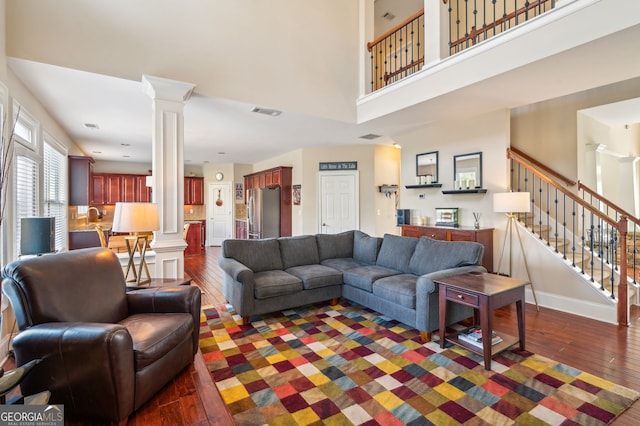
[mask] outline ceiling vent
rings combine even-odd
[[[382,15],[383,18],[391,21],[392,20],[395,18],[395,17],[396,16],[389,12],[387,12]]]
[[[84,126],[89,129],[96,130],[100,129],[99,128],[99,126],[97,124],[93,123],[84,123]]]
[[[373,140],[379,138],[380,136],[380,135],[369,133],[371,134],[365,134],[367,135],[360,136],[360,138],[369,140]]]
[[[265,108],[258,107],[254,107],[251,111],[257,113],[263,114],[271,116],[279,116],[282,112],[277,110]]]

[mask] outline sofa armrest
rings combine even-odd
[[[148,313],[187,313],[191,314],[193,323],[193,332],[192,336],[193,348],[193,354],[197,354],[199,337],[201,305],[201,293],[199,288],[195,286],[178,286],[174,287],[153,287],[130,292],[126,294],[129,312],[129,314]]]
[[[227,258],[221,257],[218,259],[218,263],[222,271],[227,274],[235,281],[242,282],[246,282],[249,278],[253,276],[253,271],[245,265],[238,261],[232,258]]]
[[[68,405],[70,412],[107,418],[123,418],[133,410],[135,383],[133,345],[131,337],[124,326],[117,324],[77,323],[61,322],[57,323],[45,323],[28,328],[16,336],[13,343],[17,365],[22,365],[31,360],[39,358],[43,361],[36,366],[32,372],[25,377],[21,384],[22,395],[30,395],[45,390],[51,391],[51,401]]]
[[[218,263],[223,273],[223,293],[228,302],[233,306],[238,314],[244,317],[250,316],[254,311],[254,296],[255,290],[254,271],[242,263],[232,258],[227,258],[219,257]]]
[[[416,295],[436,292],[438,288],[434,281],[443,278],[473,272],[488,272],[483,266],[477,265],[458,267],[437,271],[420,276],[417,281],[416,288]]]

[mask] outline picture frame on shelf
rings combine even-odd
[[[459,227],[459,208],[436,208],[436,226]]]

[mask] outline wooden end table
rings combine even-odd
[[[518,343],[520,350],[525,350],[525,315],[524,311],[525,295],[525,287],[528,282],[494,274],[477,272],[479,273],[470,273],[434,280],[439,285],[439,327],[440,345],[442,349],[447,341],[467,349],[484,357],[485,370],[490,370],[492,356]],[[501,332],[502,342],[492,345],[491,339],[484,338],[482,349],[473,345],[458,339],[459,332],[452,333],[447,336],[446,327],[446,320],[447,301],[473,307],[475,323],[479,320],[482,336],[492,336],[492,330],[493,310],[512,303],[516,303],[518,327],[518,337],[510,336]]]

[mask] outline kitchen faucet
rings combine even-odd
[[[86,218],[86,222],[88,225],[89,221],[89,212],[93,210],[95,210],[98,219],[101,219],[103,216],[101,211],[97,208],[92,206],[87,209]]]

